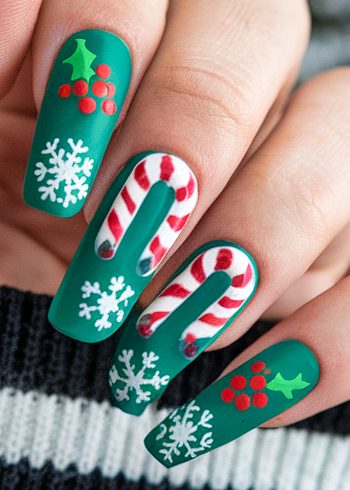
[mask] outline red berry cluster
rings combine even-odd
[[[236,393],[241,392],[248,386],[248,379],[242,375],[236,375],[231,378],[230,383],[231,388],[224,388],[221,393],[221,397],[224,402],[227,403],[233,402],[238,410],[243,411],[249,409],[251,402],[255,408],[264,408],[268,402],[268,397],[266,393],[262,392],[266,386],[266,379],[264,375],[269,373],[271,371],[265,369],[266,365],[263,361],[257,361],[252,364],[250,368],[253,374],[249,381],[249,386],[254,392],[251,398],[247,393]]]
[[[114,100],[112,100],[116,92],[115,86],[111,81],[104,81],[109,78],[111,74],[111,68],[105,64],[101,64],[96,67],[95,73],[100,79],[93,82],[91,89],[93,94],[97,97],[103,99],[101,106],[103,112],[107,115],[113,115],[116,111],[116,105]],[[73,87],[68,83],[60,85],[58,92],[59,98],[69,98],[73,90],[73,95],[79,97],[78,106],[80,111],[85,114],[90,114],[94,112],[97,106],[96,102],[93,97],[88,96],[89,88],[89,84],[84,80],[78,80],[74,82]]]

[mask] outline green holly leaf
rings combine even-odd
[[[76,39],[77,46],[73,54],[69,57],[62,61],[63,64],[71,64],[73,68],[71,78],[72,81],[79,79],[85,79],[89,83],[90,78],[95,74],[94,70],[90,67],[92,63],[97,56],[87,48],[85,39]]]
[[[284,379],[280,372],[278,372],[273,380],[269,381],[266,386],[266,388],[272,391],[279,391],[283,393],[285,397],[289,400],[293,398],[293,390],[301,390],[305,388],[311,384],[302,379],[302,373],[299,373],[295,378],[290,380]]]

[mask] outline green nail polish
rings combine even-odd
[[[312,351],[304,344],[295,340],[286,340],[271,346],[230,373],[219,379],[199,394],[197,398],[177,409],[147,435],[145,445],[152,455],[167,467],[171,467],[199,456],[237,438],[281,413],[300,401],[316,386],[319,376],[318,362]]]
[[[197,183],[194,175],[186,163],[179,158],[165,153],[146,152],[131,159],[112,185],[87,230],[62,283],[52,303],[49,313],[49,319],[53,326],[66,335],[87,342],[99,342],[113,334],[122,324],[140,295],[149,282],[160,263],[185,226],[197,201]]]
[[[110,371],[109,380],[116,406],[129,413],[139,415],[151,401],[160,396],[169,382],[173,378],[191,362],[221,334],[241,312],[247,305],[255,293],[258,283],[258,273],[254,260],[246,251],[230,242],[221,240],[208,243],[193,253],[177,272],[157,298],[142,312],[133,312],[119,340],[112,367]]]
[[[90,190],[117,121],[129,87],[131,72],[131,57],[127,44],[110,32],[98,30],[87,30],[76,33],[67,40],[61,48],[54,64],[40,112],[28,165],[24,188],[24,198],[29,205],[51,214],[62,217],[70,217],[80,211]]]

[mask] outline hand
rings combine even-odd
[[[349,70],[343,68],[317,77],[300,88],[293,97],[289,97],[307,41],[309,23],[305,2],[211,2],[178,0],[171,3],[165,24],[165,2],[153,2],[136,13],[122,1],[107,18],[103,13],[93,16],[88,7],[66,2],[43,4],[34,38],[34,95],[38,107],[55,53],[69,35],[86,28],[107,29],[126,41],[131,51],[134,66],[130,88],[120,120],[126,120],[113,138],[84,211],[89,222],[109,186],[118,175],[95,217],[51,309],[51,323],[67,334],[85,340],[103,340],[119,327],[153,275],[136,274],[137,261],[151,233],[155,233],[170,206],[167,189],[152,197],[130,226],[129,240],[111,242],[112,227],[103,222],[116,197],[142,159],[133,159],[119,175],[120,169],[132,155],[149,150],[177,155],[175,170],[186,162],[198,185],[198,202],[192,214],[159,273],[140,299],[139,308],[150,307],[132,314],[120,338],[110,378],[117,404],[126,411],[139,413],[151,399],[155,399],[178,372],[205,348],[216,349],[233,342],[262,315],[286,319],[244,352],[226,371],[238,370],[220,379],[199,396],[193,412],[209,410],[199,454],[269,420],[269,426],[291,423],[349,398],[347,362],[350,342],[346,331],[348,279],[343,279],[349,267],[349,176],[347,136],[349,132]],[[150,303],[185,259],[211,240],[228,240],[214,245],[214,255],[223,250],[219,269],[223,275],[207,274],[202,289],[172,292]],[[59,226],[71,237],[58,266],[42,268],[42,260],[32,260],[35,274],[52,272],[47,292],[52,292],[70,255],[75,239],[70,230],[81,232],[81,221],[58,224],[56,219],[40,217],[46,225],[44,242],[49,248],[53,266],[57,265],[57,242],[62,235]],[[165,457],[163,444],[173,419],[168,419],[163,427],[150,435],[146,444],[156,457],[169,466],[193,457],[197,452]],[[16,204],[16,232],[23,229],[28,236],[39,214]],[[24,64],[15,89],[3,100],[2,111],[13,115],[18,95],[24,93],[26,68]],[[133,370],[160,370],[144,387],[131,383]],[[234,305],[226,300],[227,319],[213,315],[221,309],[216,305],[227,289],[232,290]],[[10,153],[13,123],[4,124],[7,146],[1,147],[2,161]],[[22,175],[16,175],[12,185],[15,204],[20,202],[17,187]],[[153,313],[165,311],[161,307],[176,311],[154,321]],[[223,414],[233,420],[222,438]],[[105,239],[96,251],[92,250],[99,230]],[[204,268],[206,274],[217,263],[211,258]],[[22,251],[9,264],[19,264],[19,257],[29,258]],[[52,19],[60,19],[54,30],[48,26]],[[147,216],[153,219],[148,227],[142,227]],[[256,263],[261,280],[257,292]],[[208,308],[211,316],[197,320]],[[181,279],[191,281],[187,268]],[[248,375],[257,379],[247,388]],[[150,209],[157,210],[163,216],[151,216]],[[119,302],[122,289],[129,297]],[[13,275],[10,284],[22,286]],[[37,281],[37,290],[42,291],[43,281]],[[279,343],[286,339],[295,339],[300,342]],[[33,103],[21,115],[33,111]],[[231,288],[226,280],[236,278]],[[127,382],[120,373],[128,371]],[[69,17],[68,30],[62,28]],[[231,327],[223,331],[239,313]],[[236,368],[256,355],[256,359]]]

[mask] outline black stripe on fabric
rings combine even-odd
[[[58,472],[51,462],[46,463],[41,469],[33,469],[25,458],[17,464],[10,465],[0,458],[0,486],[1,490],[105,490],[176,490],[189,490],[190,486],[175,487],[166,481],[158,485],[150,485],[144,478],[137,482],[130,481],[121,474],[112,479],[104,477],[98,469],[87,475],[80,475],[74,465],[70,465],[64,472]],[[211,490],[206,486],[201,490]]]
[[[82,397],[100,402],[104,400],[111,400],[107,379],[108,371],[117,339],[117,335],[99,344],[84,344],[68,338],[53,329],[47,320],[47,313],[51,301],[50,297],[3,287],[0,290],[0,387],[10,386],[25,391],[36,390],[50,394],[66,395],[73,398]],[[159,402],[160,407],[175,407],[197,395],[202,389],[215,379],[228,363],[252,342],[269,329],[272,325],[260,321],[245,335],[231,346],[216,352],[205,353],[189,366],[171,383]],[[350,434],[350,402],[341,405],[298,423],[294,427],[338,434]]]

